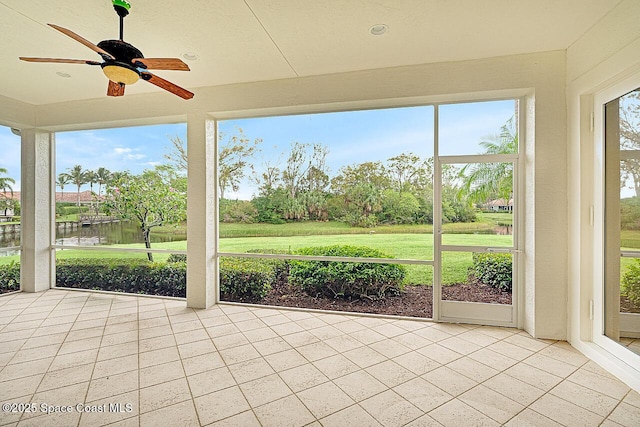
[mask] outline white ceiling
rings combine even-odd
[[[278,79],[425,63],[462,60],[563,49],[567,48],[618,4],[621,0],[181,0],[129,0],[132,5],[131,13],[125,20],[124,39],[141,50],[146,57],[178,57],[187,52],[197,53],[199,60],[189,62],[192,72],[160,71],[158,75],[192,91],[198,96],[198,87]],[[18,56],[29,56],[100,60],[97,54],[45,24],[52,23],[68,28],[96,44],[101,40],[118,38],[118,18],[111,6],[111,0],[0,0],[0,58],[0,95],[36,105],[105,97],[107,81],[98,68],[84,65],[27,63],[18,60]],[[126,88],[127,95],[163,91],[144,82]],[[368,31],[373,24],[387,24],[390,30],[382,36],[371,36]],[[71,78],[59,77],[56,72],[69,73]]]

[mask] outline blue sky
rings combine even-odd
[[[383,161],[402,153],[412,152],[423,157],[431,157],[433,150],[433,106],[389,109],[231,120],[221,122],[219,128],[224,134],[234,134],[240,127],[249,139],[261,138],[263,142],[253,162],[258,171],[266,160],[272,165],[285,163],[292,142],[311,143],[322,143],[330,149],[326,160],[332,176],[343,166],[368,161]],[[133,173],[139,173],[165,161],[163,155],[169,152],[171,145],[170,138],[178,136],[186,142],[186,124],[174,124],[86,131],[56,133],[57,174],[63,172],[79,163],[85,170],[105,167],[111,171],[128,170]],[[498,101],[466,104],[453,104],[440,106],[440,155],[473,154],[483,152],[477,143],[488,135],[495,134],[514,113],[514,101]],[[19,189],[19,173],[20,139],[11,133],[9,128],[0,126],[0,144],[2,151],[0,166],[9,170],[9,175],[17,181],[15,189]],[[228,195],[232,198],[249,199],[254,191],[253,185],[245,178],[238,193]]]

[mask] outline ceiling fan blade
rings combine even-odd
[[[88,60],[64,59],[54,58],[25,57],[19,57],[19,59],[24,61],[31,62],[59,63],[83,64],[92,65],[100,65],[101,63],[99,62]]]
[[[118,96],[123,96],[124,94],[125,89],[125,85],[120,83],[116,83],[110,80],[109,79],[107,94],[109,96],[117,97]]]
[[[143,79],[155,85],[184,99],[190,99],[195,95],[191,92],[153,74],[145,72],[142,72],[141,75]]]
[[[147,69],[164,70],[169,70],[190,71],[188,65],[181,60],[177,58],[134,58],[131,62],[135,64],[137,62],[141,62]]]
[[[77,41],[96,52],[109,59],[115,59],[115,57],[108,52],[87,40],[72,31],[54,24],[47,24],[57,30]]]

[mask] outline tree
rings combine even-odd
[[[98,184],[98,196],[100,199],[102,188],[103,186],[107,184],[110,178],[111,174],[111,172],[107,169],[103,167],[99,167],[95,172],[95,177],[96,181]]]
[[[258,149],[258,147],[262,140],[257,138],[252,141],[245,136],[242,129],[238,127],[236,135],[232,135],[227,138],[222,132],[219,136],[218,165],[218,181],[220,194],[220,198],[224,200],[227,190],[238,191],[240,183],[245,176],[247,166],[253,170],[252,158]],[[226,142],[222,142],[226,137]]]
[[[71,168],[67,168],[68,172],[67,174],[71,182],[77,186],[77,201],[78,213],[80,213],[80,190],[81,186],[87,183],[87,173],[83,170],[81,165],[76,165]]]
[[[172,148],[171,148],[169,153],[163,156],[172,163],[178,170],[187,171],[188,164],[188,160],[186,144],[179,136],[169,138],[172,144]]]
[[[13,178],[6,176],[7,177],[0,176],[0,189],[2,189],[3,206],[5,213],[5,217],[8,210],[12,205],[7,196],[7,190],[11,195],[11,201],[13,198],[13,189],[12,184],[15,184],[15,180]],[[4,168],[0,168],[0,174],[7,174],[8,170]]]
[[[105,209],[109,215],[114,215],[124,220],[135,221],[141,229],[146,248],[151,249],[150,229],[158,226],[176,224],[186,219],[186,194],[178,191],[169,184],[157,170],[145,170],[141,175],[135,176],[128,174],[123,174],[108,187],[106,193]],[[153,261],[153,253],[147,253],[149,261]]]
[[[494,162],[490,163],[475,163],[464,166],[460,171],[459,177],[463,180],[458,193],[459,199],[466,198],[469,202],[484,203],[492,199],[502,198],[508,202],[512,195],[513,189],[513,165],[509,162]],[[518,145],[518,137],[515,122],[515,115],[502,126],[499,134],[487,137],[479,143],[485,150],[485,154],[508,154],[517,153]]]
[[[331,180],[331,187],[334,193],[342,199],[343,207],[342,218],[353,226],[369,227],[377,225],[376,214],[382,210],[382,190],[389,187],[389,180],[384,166],[379,162],[365,162],[363,163],[343,167],[338,171],[338,175]]]
[[[61,201],[64,202],[64,188],[69,182],[70,184],[70,177],[65,173],[60,173],[57,178],[56,180],[56,184],[61,190]]]

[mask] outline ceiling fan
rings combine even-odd
[[[123,96],[126,85],[134,84],[140,79],[144,80],[178,96],[184,99],[193,99],[193,93],[153,74],[147,70],[167,70],[190,71],[188,65],[178,58],[145,58],[140,50],[123,40],[123,34],[124,18],[129,14],[130,4],[124,0],[112,0],[113,6],[120,19],[119,40],[103,40],[96,45],[68,29],[52,24],[48,25],[98,53],[102,58],[103,62],[86,60],[27,57],[22,57],[18,59],[29,62],[38,62],[61,63],[83,64],[101,67],[103,72],[109,80],[107,96]]]

